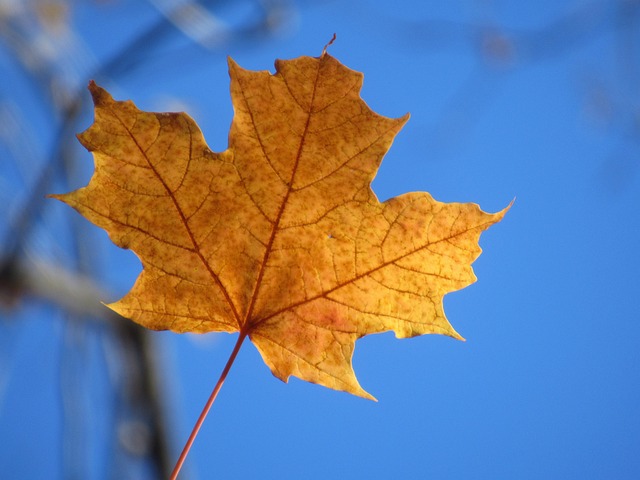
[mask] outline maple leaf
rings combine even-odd
[[[148,328],[181,332],[240,331],[240,342],[248,335],[275,376],[285,381],[291,376],[371,399],[358,383],[351,364],[355,341],[364,335],[393,330],[398,338],[435,333],[461,338],[444,316],[442,296],[475,282],[471,264],[481,252],[477,242],[482,231],[500,220],[507,209],[495,214],[484,213],[476,204],[440,203],[424,192],[409,193],[380,203],[369,186],[383,157],[409,115],[394,120],[374,113],[359,96],[363,77],[324,52],[321,57],[276,61],[276,74],[244,70],[230,59],[231,95],[235,111],[226,152],[214,153],[208,148],[196,123],[184,113],[150,113],[138,110],[131,101],[119,102],[92,82],[89,87],[95,103],[95,123],[78,138],[95,157],[95,172],[87,187],[57,197],[106,230],[115,244],[135,251],[144,268],[128,295],[108,307]]]

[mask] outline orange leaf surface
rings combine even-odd
[[[78,138],[94,156],[96,170],[88,186],[66,195],[54,195],[108,232],[115,245],[135,251],[144,267],[131,292],[108,307],[150,329],[184,332],[236,331],[248,335],[275,376],[285,381],[291,376],[371,399],[356,380],[351,362],[356,339],[368,334],[393,330],[398,338],[435,333],[461,338],[445,318],[442,296],[475,282],[471,264],[481,252],[477,242],[482,231],[501,219],[506,211],[488,215],[475,204],[446,204],[435,201],[427,192],[413,192],[380,203],[369,186],[385,153],[409,116],[393,120],[374,113],[359,96],[363,75],[352,71],[324,52],[320,58],[305,57],[276,63],[276,73],[246,71],[230,60],[231,94],[235,112],[226,152],[212,153],[194,121],[184,113],[150,113],[141,111],[131,102],[115,102],[106,91],[92,83],[90,88],[95,104],[95,123]]]

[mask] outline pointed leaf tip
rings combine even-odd
[[[104,89],[98,85],[96,83],[93,79],[88,83],[88,88],[91,94],[95,107],[101,106],[112,103],[114,103],[112,96]]]

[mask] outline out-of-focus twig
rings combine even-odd
[[[117,337],[123,345],[124,350],[131,352],[135,357],[129,365],[129,370],[134,367],[135,373],[131,381],[134,385],[128,390],[136,393],[128,400],[135,402],[134,409],[146,412],[145,416],[150,419],[149,452],[155,463],[160,478],[168,478],[173,466],[172,449],[169,440],[169,429],[162,399],[166,393],[163,389],[158,367],[160,363],[152,337],[153,333],[122,317],[102,304],[98,299],[104,299],[112,297],[89,276],[84,276],[37,258],[32,258],[26,261],[15,263],[12,271],[5,270],[0,276],[0,298],[6,306],[26,298],[31,298],[50,303],[72,314],[77,318],[86,319],[117,333]]]

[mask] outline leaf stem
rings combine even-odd
[[[213,390],[198,419],[194,426],[188,439],[178,459],[169,480],[176,480],[184,462],[198,433],[222,386],[226,378],[228,373],[236,358],[242,344],[247,335],[247,332],[240,332],[239,336],[232,352]]]

